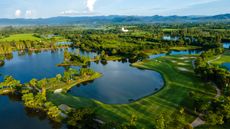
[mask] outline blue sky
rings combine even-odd
[[[143,15],[147,16],[154,15],[213,15],[217,14],[230,13],[230,0],[1,0],[0,5],[0,12],[1,10],[0,17],[3,18],[41,18],[59,16],[80,16],[85,15],[83,16],[112,15]]]

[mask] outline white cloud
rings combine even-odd
[[[64,11],[63,11],[59,14],[66,16],[78,16],[76,15],[81,16],[92,15],[97,14],[93,12],[83,11],[80,12],[75,10],[66,10]]]
[[[66,11],[62,11],[61,14],[64,15],[75,15],[79,14],[79,12],[75,10],[64,10]]]
[[[21,9],[20,11],[19,9],[15,11],[15,15],[16,17],[20,17],[21,15]]]
[[[26,10],[25,16],[27,17],[31,17],[32,15],[32,10]]]
[[[89,12],[93,12],[94,10],[94,6],[96,2],[96,0],[87,0],[86,3],[87,8]]]
[[[193,0],[188,6],[198,5],[201,4],[205,4],[215,2],[220,0],[202,0],[196,1],[198,0]]]

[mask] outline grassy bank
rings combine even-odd
[[[67,94],[49,94],[49,99],[53,102],[58,105],[62,104],[66,104],[70,106],[75,108],[86,107],[95,107],[97,116],[104,121],[111,120],[118,122],[129,122],[131,115],[135,114],[138,118],[137,123],[138,128],[153,128],[154,123],[157,116],[161,113],[166,112],[169,114],[171,114],[177,111],[182,107],[185,107],[186,111],[186,121],[189,123],[194,120],[195,116],[193,112],[192,98],[189,96],[189,92],[193,91],[194,92],[205,98],[210,99],[215,95],[215,89],[207,84],[206,84],[194,74],[191,63],[193,58],[186,56],[168,56],[159,58],[150,61],[140,62],[133,64],[135,67],[157,71],[162,74],[165,80],[165,87],[157,93],[150,95],[132,103],[128,104],[120,104],[112,105],[104,104],[95,100],[72,96]],[[174,126],[170,128],[175,128]]]
[[[8,94],[9,93],[14,92],[14,89],[8,88],[4,88],[6,89],[0,89],[0,95]]]
[[[73,87],[79,84],[90,81],[94,80],[101,77],[102,75],[101,73],[95,72],[94,74],[89,76],[90,75],[84,76],[77,76],[74,80],[70,80],[68,83],[61,81],[59,81],[55,83],[51,82],[53,83],[51,84],[46,88],[50,91],[54,91],[58,89],[62,89],[63,92],[65,92],[72,88]],[[49,79],[52,80],[52,79],[53,78]],[[54,77],[53,79],[55,79]]]
[[[201,47],[197,46],[187,46],[181,47],[177,46],[179,47],[170,47],[169,50],[164,48],[160,49],[155,50],[157,49],[150,49],[141,51],[148,55],[157,54],[163,53],[167,53],[171,50],[181,51],[184,50],[190,50],[201,49]]]
[[[197,46],[188,46],[184,47],[171,47],[170,50],[174,50],[178,51],[185,50],[190,50],[201,49],[201,47]]]
[[[226,62],[230,62],[230,50],[225,50],[224,54],[220,56],[217,60],[212,61],[211,63],[216,65],[220,65]]]

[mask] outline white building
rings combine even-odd
[[[122,26],[122,30],[121,28],[122,32],[126,32],[125,33],[129,31],[130,30],[128,30],[123,27]]]

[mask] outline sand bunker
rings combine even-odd
[[[190,60],[186,60],[183,62],[187,63],[191,61]]]
[[[188,64],[184,63],[177,63],[179,65],[181,65],[184,66]]]
[[[181,67],[177,67],[178,70],[186,72],[188,72],[190,71],[186,68]]]
[[[188,59],[190,58],[188,57],[180,57],[179,59],[183,60]]]

